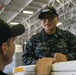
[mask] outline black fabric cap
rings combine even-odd
[[[39,17],[38,15],[38,19],[40,19],[44,16],[43,15],[47,13],[48,14],[55,14],[57,17],[58,15],[56,11],[53,7],[46,7],[48,8],[43,8],[40,12]]]
[[[3,43],[9,39],[9,38],[14,37],[20,35],[25,31],[25,27],[21,24],[18,24],[13,26],[9,26],[4,20],[0,19],[0,45],[2,45],[2,43]]]
[[[22,34],[25,30],[24,26],[21,24],[19,24],[11,27],[12,37],[17,36]]]

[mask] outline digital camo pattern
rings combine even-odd
[[[76,60],[76,37],[74,35],[67,31],[63,31],[63,30],[57,28],[57,29],[56,33],[51,35],[47,35],[45,34],[43,29],[38,33],[32,36],[28,42],[27,41],[26,48],[24,50],[23,56],[22,57],[23,65],[26,65],[35,64],[36,62],[39,58],[48,57],[53,57],[56,52],[65,54],[67,57],[69,62],[69,60]]]

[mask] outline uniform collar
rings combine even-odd
[[[54,36],[62,36],[61,29],[60,29],[56,27],[56,33],[55,31]],[[43,30],[42,28],[41,33],[43,37],[46,36],[45,31],[44,33],[44,28]]]

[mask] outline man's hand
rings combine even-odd
[[[43,59],[39,59],[36,64],[35,71],[36,69],[36,75],[45,75],[43,74],[48,75],[49,75],[51,71],[51,66],[54,61],[55,63],[55,58],[41,58]]]
[[[66,55],[65,55],[61,53],[55,53],[54,56],[55,59],[56,57],[57,62],[67,61],[67,59]]]

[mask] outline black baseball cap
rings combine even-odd
[[[25,31],[25,27],[21,24],[18,24],[13,26],[9,26],[9,24],[7,24],[4,20],[0,19],[0,47],[2,44],[3,43],[9,39],[9,38],[14,37],[20,35]]]
[[[43,8],[40,12],[39,17],[38,15],[38,19],[41,19],[44,15],[44,14],[48,13],[46,14],[53,14],[57,16],[58,16],[57,12],[56,11],[53,7],[45,7],[47,8]]]

